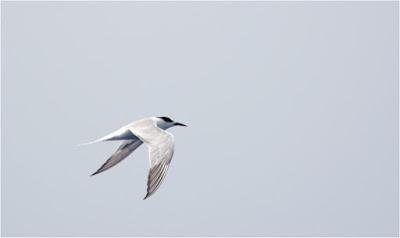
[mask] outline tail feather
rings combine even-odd
[[[90,142],[79,144],[77,145],[79,146],[83,146],[92,144],[104,141],[108,140],[107,139],[101,138]]]

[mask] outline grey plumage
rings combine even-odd
[[[143,143],[141,140],[137,139],[138,140],[130,140],[124,141],[109,159],[95,172],[90,176],[92,176],[98,174],[107,170],[114,166],[120,162],[127,157],[134,151]]]
[[[88,143],[89,144],[102,141],[119,140],[123,140],[122,144],[119,147],[114,153],[97,171],[92,174],[92,176],[98,174],[107,170],[114,166],[130,155],[134,151],[143,143],[147,145],[149,152],[149,158],[150,166],[147,184],[147,191],[144,199],[146,199],[155,193],[162,183],[167,173],[174,151],[174,136],[165,130],[174,126],[187,126],[185,125],[174,121],[167,117],[149,117],[131,123],[110,134],[92,142]]]

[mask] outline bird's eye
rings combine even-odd
[[[165,121],[166,122],[173,122],[170,118],[166,117],[158,117],[161,119]]]

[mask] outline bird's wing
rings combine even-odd
[[[109,169],[110,168],[114,166],[120,162],[128,156],[134,151],[143,143],[140,139],[135,139],[137,140],[130,140],[124,141],[109,159],[94,173],[91,176],[95,175]]]
[[[166,175],[170,163],[174,152],[174,143],[173,136],[168,133],[164,133],[167,135],[163,139],[159,141],[157,145],[149,145],[149,152],[150,162],[151,166],[149,171],[147,185],[147,191],[146,195],[144,199],[145,199],[152,195],[158,188],[161,184]]]
[[[132,132],[144,142],[145,142],[148,147],[149,151],[150,170],[149,171],[147,185],[147,192],[144,198],[145,199],[149,197],[158,189],[166,175],[170,163],[174,152],[174,139],[173,135],[164,130],[157,127],[154,122],[149,122],[147,121],[136,125],[131,128]]]

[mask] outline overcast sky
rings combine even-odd
[[[395,2],[254,2],[250,3],[140,2],[2,2],[2,216],[2,236],[203,236],[395,236],[398,232],[398,142],[397,138],[398,40],[398,11]],[[89,177],[118,146],[117,142],[103,143],[82,147],[75,146],[102,136],[134,120],[150,115],[169,116],[190,126],[170,129],[176,140],[175,154],[166,179],[154,196],[144,201],[148,168],[147,149],[143,146],[115,168],[94,177]]]

